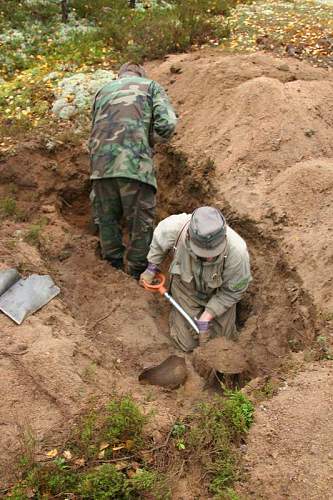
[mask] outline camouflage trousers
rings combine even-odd
[[[179,312],[174,307],[171,311],[169,319],[171,337],[178,348],[185,352],[190,352],[199,345],[198,335],[196,333]],[[198,300],[195,293],[192,288],[182,281],[179,276],[174,275],[171,284],[171,295],[184,309],[192,318],[200,316],[205,308],[204,304]],[[236,327],[236,305],[234,305],[223,314],[213,319],[211,322],[209,333],[211,339],[216,337],[223,336],[231,339],[235,339],[239,336]]]
[[[129,271],[143,271],[147,263],[146,259],[153,233],[156,203],[156,192],[154,187],[136,180],[125,178],[106,178],[94,180],[92,188],[94,192],[93,211],[98,222],[101,247],[103,258],[111,261],[123,259],[126,249],[123,241],[122,222],[126,228],[128,233],[127,258]]]

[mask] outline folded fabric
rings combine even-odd
[[[54,283],[50,276],[46,275],[41,276],[34,274],[25,279],[21,279],[20,276],[15,269],[11,269],[0,272],[0,295],[2,289],[5,290],[0,297],[0,310],[18,324],[21,324],[25,318],[39,309],[60,293],[60,289]],[[16,275],[11,271],[16,271]]]

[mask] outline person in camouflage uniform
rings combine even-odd
[[[124,269],[123,259],[125,251],[122,237],[121,222],[123,218],[127,227],[129,238],[127,249],[128,272],[137,280],[146,266],[146,258],[152,237],[155,213],[157,184],[153,162],[153,143],[167,141],[173,134],[178,119],[164,90],[158,83],[146,77],[144,69],[139,65],[128,63],[120,68],[118,79],[107,84],[96,94],[93,106],[92,128],[89,145],[93,194],[93,207],[94,217],[98,222],[102,256],[118,269]]]

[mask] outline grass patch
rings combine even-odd
[[[204,477],[208,478],[208,491],[218,498],[237,498],[233,493],[232,486],[239,477],[239,459],[235,448],[245,437],[253,421],[254,406],[240,391],[228,391],[226,398],[216,397],[212,402],[199,404],[194,413],[183,422],[177,422],[173,427],[172,431],[173,445],[182,455],[188,464],[199,463],[204,472]]]
[[[263,384],[260,388],[258,388],[254,389],[253,394],[253,395],[257,401],[261,401],[265,400],[270,399],[275,395],[277,394],[280,384],[278,381],[275,381],[270,378],[268,378]]]
[[[50,450],[44,462],[35,462],[33,454],[34,444],[29,443],[20,461],[21,481],[12,488],[7,497],[13,499],[39,498],[45,500],[55,497],[60,499],[71,498],[104,500],[108,499],[129,500],[140,498],[147,494],[153,494],[155,499],[170,499],[170,490],[164,475],[150,468],[144,461],[139,452],[150,444],[150,439],[144,436],[143,430],[147,418],[129,396],[113,399],[107,406],[91,412],[80,421],[63,451]],[[133,460],[126,458],[130,452]]]
[[[19,221],[24,221],[27,219],[27,215],[17,206],[17,202],[14,197],[7,196],[7,197],[0,199],[0,220],[2,220],[8,218],[12,218],[16,221],[21,222]]]
[[[105,459],[113,458],[115,451],[135,452],[143,447],[145,440],[143,432],[147,417],[143,415],[133,400],[129,397],[113,400],[108,404],[103,412],[99,412],[93,411],[83,418],[78,427],[78,432],[74,444],[74,450],[83,456],[85,460],[99,459],[98,457]]]
[[[28,434],[26,450],[20,461],[21,481],[12,487],[7,496],[13,500],[32,498],[47,500],[52,498],[105,499],[132,500],[140,498],[151,498],[165,500],[171,499],[171,493],[167,478],[169,469],[165,464],[162,468],[152,449],[153,443],[144,430],[147,419],[129,395],[112,399],[105,407],[93,410],[77,423],[70,439],[61,450],[55,449],[48,452],[44,461],[34,461],[35,441]],[[177,457],[186,463],[186,467],[199,465],[208,479],[206,492],[222,499],[237,500],[237,496],[231,486],[239,476],[238,458],[234,448],[245,436],[253,420],[253,406],[241,392],[229,392],[226,399],[218,398],[209,403],[201,403],[184,422],[179,421],[174,424],[169,435],[169,440],[161,452],[166,456],[173,454],[173,462],[177,463]]]
[[[25,233],[24,240],[31,245],[35,246],[39,246],[41,242],[42,232],[43,228],[47,225],[48,221],[46,218],[41,218],[38,222],[29,226]]]

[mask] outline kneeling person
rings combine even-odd
[[[173,339],[179,348],[186,352],[191,351],[200,344],[214,337],[221,336],[237,339],[236,320],[236,305],[246,290],[251,279],[249,257],[245,241],[231,228],[227,225],[224,217],[220,211],[213,207],[200,207],[191,214],[172,215],[161,221],[155,229],[148,257],[148,266],[141,276],[141,280],[152,283],[161,263],[171,249],[175,249],[170,267],[170,291],[175,300],[194,318],[200,331],[199,336],[194,332],[183,317],[174,309],[170,312],[170,331]]]

